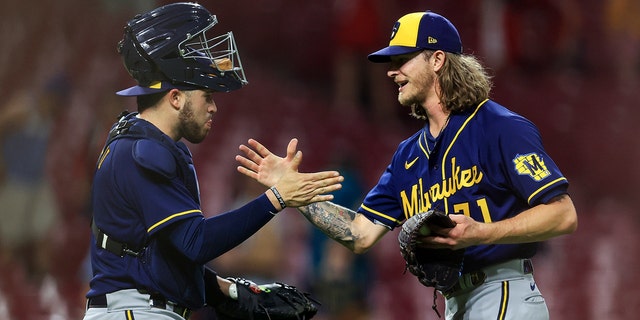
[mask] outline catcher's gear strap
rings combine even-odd
[[[137,257],[141,254],[144,248],[137,250],[133,250],[125,243],[120,242],[110,237],[98,228],[94,220],[92,220],[91,224],[91,228],[93,233],[96,240],[96,245],[101,248],[113,253],[123,258],[125,254]]]
[[[103,155],[107,147],[114,139],[122,134],[127,132],[133,123],[127,120],[131,117],[136,115],[125,110],[121,112],[118,116],[118,122],[115,124],[113,126],[109,132],[107,139],[101,153]],[[101,157],[100,156],[98,160],[99,162]]]

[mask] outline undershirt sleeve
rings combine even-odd
[[[218,257],[240,244],[254,234],[274,217],[275,208],[265,194],[263,194],[240,208],[208,218],[200,216],[190,218],[177,222],[166,230],[165,236],[169,237],[172,244],[187,257],[194,262],[205,263]]]

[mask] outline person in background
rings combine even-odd
[[[56,151],[51,148],[54,129],[60,122],[61,110],[66,107],[69,100],[69,84],[63,77],[56,75],[34,90],[30,91],[18,90],[0,110],[0,209],[0,216],[3,220],[0,224],[0,281],[0,294],[4,291],[14,301],[24,301],[31,298],[33,303],[28,309],[17,303],[9,306],[12,317],[23,318],[37,317],[39,313],[44,313],[49,306],[40,299],[33,299],[41,289],[54,282],[52,259],[53,254],[52,241],[55,237],[56,225],[61,215],[59,200],[56,196],[50,164],[51,153]]]

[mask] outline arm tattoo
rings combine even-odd
[[[329,237],[335,240],[353,251],[354,245],[358,238],[358,235],[353,233],[351,225],[357,213],[354,211],[331,202],[326,201],[311,204],[307,206],[298,208],[301,213],[314,225],[322,231]]]

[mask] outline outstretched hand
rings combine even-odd
[[[297,207],[320,201],[328,201],[334,198],[330,193],[341,188],[341,182],[345,179],[336,171],[325,171],[313,173],[300,173],[298,169],[302,159],[302,152],[297,149],[298,140],[294,138],[289,142],[285,158],[280,157],[274,154],[263,145],[254,139],[249,139],[248,144],[238,146],[245,156],[237,155],[235,159],[239,164],[237,171],[253,179],[267,187],[275,186],[282,196],[287,206]]]
[[[285,173],[289,169],[297,171],[302,158],[302,152],[296,150],[298,141],[294,138],[288,143],[286,157],[282,158],[274,154],[259,142],[253,139],[248,140],[248,146],[243,144],[238,147],[246,156],[237,155],[235,159],[241,164],[236,168],[239,172],[253,179],[267,187],[274,186]]]

